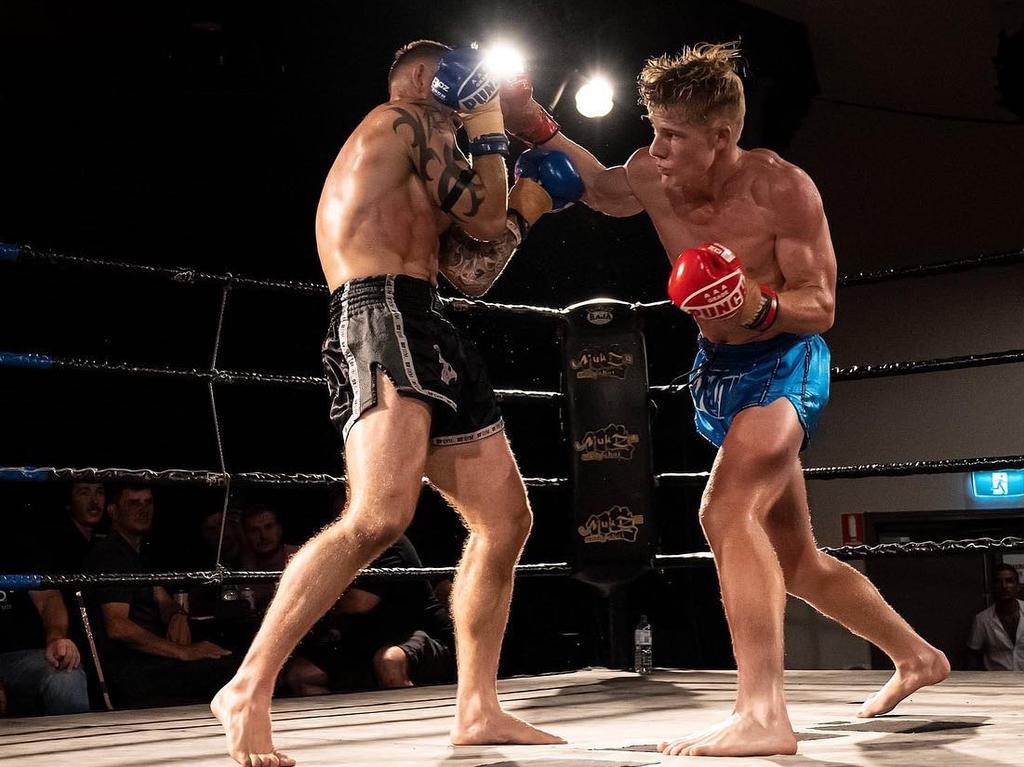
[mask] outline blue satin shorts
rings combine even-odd
[[[822,409],[828,400],[830,387],[830,350],[820,335],[782,334],[769,340],[744,344],[714,344],[699,336],[698,349],[690,379],[690,389],[695,409],[695,422],[698,432],[716,447],[721,446],[736,414],[749,407],[766,406],[781,398],[787,398],[795,409],[804,431],[802,449],[806,448]]]

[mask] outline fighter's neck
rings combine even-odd
[[[705,175],[699,180],[692,184],[680,185],[679,189],[688,199],[714,202],[722,197],[724,188],[737,174],[742,168],[745,151],[733,144],[716,157]]]

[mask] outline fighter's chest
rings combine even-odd
[[[729,248],[740,257],[747,269],[756,269],[758,264],[770,262],[773,258],[775,238],[773,223],[765,210],[751,200],[741,197],[730,198],[714,204],[708,203],[699,204],[665,195],[658,195],[645,205],[669,258],[674,259],[682,250],[709,241],[719,242]]]

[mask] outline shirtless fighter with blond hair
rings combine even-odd
[[[331,296],[331,320],[322,352],[331,396],[331,417],[344,439],[348,496],[346,510],[291,558],[262,625],[235,677],[215,697],[210,707],[225,728],[230,756],[246,767],[288,767],[294,760],[274,749],[271,738],[270,701],[276,677],[294,647],[362,569],[400,536],[412,520],[424,475],[460,514],[470,532],[451,594],[459,676],[452,744],[543,744],[564,742],[501,710],[496,689],[498,661],[511,598],[514,568],[533,522],[524,486],[503,428],[501,415],[478,351],[441,315],[436,286],[438,272],[467,295],[481,296],[498,277],[534,221],[555,206],[569,203],[563,183],[547,190],[549,167],[526,169],[506,199],[506,138],[495,83],[482,67],[479,52],[421,40],[399,49],[389,76],[389,101],[373,109],[347,139],[326,179],[316,219],[317,246]],[[460,121],[468,136],[472,165],[456,145],[455,129]],[[556,158],[558,182],[575,173],[563,155]]]
[[[795,754],[797,744],[786,708],[783,686],[783,615],[787,591],[888,653],[897,669],[889,681],[860,707],[861,717],[884,714],[920,687],[942,681],[950,673],[946,657],[916,634],[860,572],[818,551],[814,540],[799,456],[829,395],[829,351],[819,334],[832,326],[837,264],[819,193],[808,175],[769,150],[738,148],[745,108],[742,83],[736,71],[738,46],[703,44],[648,61],[639,77],[640,98],[655,132],[651,145],[635,152],[623,166],[606,168],[586,150],[569,140],[536,102],[525,79],[501,94],[507,130],[529,142],[566,153],[575,163],[587,188],[582,201],[613,217],[648,213],[673,266],[668,294],[696,320],[701,335],[691,386],[698,431],[719,448],[701,504],[700,519],[715,558],[738,671],[738,692],[734,713],[713,728],[661,743],[660,752],[677,756]]]

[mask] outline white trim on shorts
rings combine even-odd
[[[407,377],[413,389],[419,394],[439,400],[450,406],[454,413],[458,411],[457,405],[454,401],[439,393],[425,388],[420,385],[411,355],[408,342],[404,332],[404,325],[401,314],[395,301],[394,292],[395,275],[388,274],[385,280],[385,303],[392,316],[394,328]]]
[[[347,440],[349,432],[361,413],[361,402],[359,378],[359,373],[356,360],[347,343],[347,334],[349,314],[348,296],[350,285],[347,281],[343,288],[341,317],[339,321],[339,342],[349,368],[348,377],[352,392],[352,405],[350,417],[343,426],[342,433],[343,441]]]
[[[431,444],[435,446],[450,446],[469,443],[481,440],[504,430],[504,422],[502,417],[497,421],[474,432],[455,435],[447,435],[435,437],[431,439]]]

